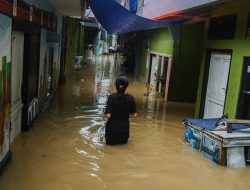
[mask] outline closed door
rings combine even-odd
[[[20,32],[13,31],[12,36],[12,54],[11,83],[11,117],[12,127],[11,136],[11,140],[13,140],[20,131],[21,130],[21,126],[22,106],[22,100],[21,96],[22,88],[23,68],[23,60],[24,40],[24,33]]]
[[[207,88],[205,101],[204,118],[214,118],[221,117],[223,114],[227,89],[228,78],[230,65],[231,55],[229,54],[212,52],[211,54],[209,71]]]

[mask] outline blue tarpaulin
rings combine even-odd
[[[209,130],[212,131],[216,130],[216,125],[217,121],[221,119],[221,118],[204,119],[198,119],[188,118],[183,121],[185,124],[189,124],[194,125],[203,129]],[[235,130],[246,129],[250,127],[248,125],[240,124],[232,124],[232,129]]]
[[[136,13],[137,9],[137,0],[130,0],[129,2],[130,8],[130,12],[135,13]]]
[[[90,0],[90,6],[95,16],[102,26],[111,34],[122,34],[134,31],[153,29],[171,26],[180,24],[185,21],[188,19],[174,19],[172,18],[168,20],[162,20],[160,21],[147,19],[139,16],[132,13],[122,6],[113,0]]]

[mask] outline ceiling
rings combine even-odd
[[[83,13],[83,2],[84,4],[85,0],[48,0],[60,13],[67,16],[82,17]]]

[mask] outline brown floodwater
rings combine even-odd
[[[111,146],[105,145],[104,132],[105,122],[102,117],[107,95],[114,91],[114,79],[117,68],[112,56],[104,56],[97,59],[95,63],[90,63],[81,71],[75,71],[73,78],[66,86],[59,90],[48,109],[38,117],[33,126],[28,132],[23,132],[17,137],[12,145],[13,157],[11,161],[0,176],[0,190],[100,190],[104,189],[113,190],[152,190],[194,190],[198,189],[207,190],[248,190],[250,186],[250,168],[236,169],[231,169],[217,165],[205,157],[199,152],[184,144],[184,132],[182,120],[187,117],[192,117],[194,112],[194,105],[188,104],[171,102],[167,103],[151,96],[144,96],[145,86],[143,82],[135,81],[135,77],[130,77],[130,85],[127,91],[135,96],[139,115],[137,119],[131,119],[131,136],[127,145]]]

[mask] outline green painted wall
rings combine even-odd
[[[138,61],[139,59],[138,70],[138,74],[144,78],[146,79],[147,70],[146,66],[147,62],[147,48],[148,46],[150,51],[172,55],[173,51],[173,46],[174,42],[168,29],[169,28],[163,28],[159,29],[142,32],[138,35],[140,39],[139,46],[139,56]]]
[[[76,19],[67,17],[65,21],[67,24],[67,33],[66,58],[66,66],[65,64],[66,72],[66,77],[67,79],[73,76],[73,60],[74,56],[83,55],[84,47],[84,30],[82,26],[81,27],[78,19]]]
[[[204,24],[196,24],[194,25],[185,25],[181,27],[181,37],[174,42],[168,28],[164,28],[145,32],[142,32],[138,35],[140,39],[139,50],[139,57],[138,74],[147,80],[147,54],[148,52],[147,47],[149,47],[149,51],[173,55],[173,65],[171,73],[169,96],[169,101],[195,102],[197,93],[199,74],[201,58],[203,36]],[[187,91],[191,93],[186,94]]]
[[[170,33],[167,28],[161,28],[163,29],[158,29],[151,32],[150,47],[150,51],[172,55],[173,51],[173,46],[174,42]]]
[[[236,13],[238,14],[235,39],[229,40],[207,40],[207,36],[209,24],[209,20],[206,20],[206,31],[204,37],[204,46],[202,56],[202,63],[200,71],[199,89],[197,95],[196,107],[195,116],[197,117],[199,116],[200,106],[202,91],[202,87],[204,71],[206,52],[208,48],[215,49],[233,49],[231,64],[229,79],[227,96],[226,98],[225,111],[223,112],[227,113],[230,118],[235,118],[236,116],[240,85],[241,75],[243,63],[243,56],[250,56],[250,40],[245,39],[247,23],[247,18],[250,11],[249,1],[236,1],[238,2],[233,2],[234,4],[230,6],[225,4],[225,7],[221,7],[218,9],[214,9],[211,13],[211,17],[214,17],[234,14]]]
[[[171,72],[171,75],[168,100],[172,101],[185,102],[191,102],[195,103],[197,94],[199,75],[201,60],[202,46],[204,27],[203,22],[198,24],[194,24],[182,25],[180,28],[180,38],[176,40],[174,45],[173,64]]]

